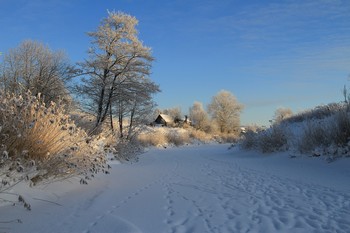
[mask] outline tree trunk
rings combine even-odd
[[[112,133],[113,134],[114,134],[114,130],[113,119],[112,108],[110,105],[110,125]]]
[[[130,116],[129,130],[128,131],[127,139],[130,139],[130,137],[132,130],[134,117],[136,108],[136,102],[135,100],[134,105],[131,111]]]
[[[115,83],[118,76],[119,75],[115,74],[113,79],[110,90],[108,94],[108,97],[105,110],[103,112],[101,118],[101,123],[106,119],[108,112],[109,108],[111,108],[111,104],[113,95],[115,88]]]
[[[120,99],[119,106],[119,111],[118,115],[119,117],[118,121],[119,119],[119,124],[120,138],[123,138],[124,134],[123,136],[123,112],[121,100]]]
[[[107,76],[109,72],[109,70],[107,69],[104,70],[103,79],[103,84],[99,98],[98,104],[98,108],[95,127],[96,128],[103,122],[105,117],[103,117],[102,112],[103,114],[103,110],[105,91],[106,86],[105,81],[107,80]],[[108,112],[108,105],[106,108]]]

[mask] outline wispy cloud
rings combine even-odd
[[[225,36],[234,43],[253,48],[257,48],[268,45],[277,45],[294,44],[311,43],[315,41],[315,36],[320,41],[325,43],[329,40],[349,40],[341,35],[350,32],[350,5],[348,1],[312,0],[302,0],[297,1],[284,1],[281,3],[269,3],[247,4],[238,7],[233,0],[230,6],[226,2],[221,9],[222,14],[217,16],[213,13],[206,18],[204,17],[196,19],[187,23],[192,24],[190,28],[195,33],[211,33],[215,35]],[[198,9],[204,9],[207,13],[207,9],[202,6]],[[213,8],[218,11],[217,7]]]
[[[280,104],[284,104],[282,105],[287,106],[293,103],[302,101],[306,99],[317,99],[318,96],[313,96],[309,95],[301,96],[292,95],[290,96],[286,96],[282,98],[271,98],[257,99],[244,102],[244,106],[245,105],[249,108],[259,107],[274,106],[283,106]]]

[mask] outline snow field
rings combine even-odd
[[[140,161],[132,164],[112,164],[111,175],[100,175],[88,185],[78,185],[78,180],[51,184],[33,189],[18,188],[26,199],[32,206],[32,211],[26,211],[20,206],[4,206],[0,208],[0,221],[20,218],[23,223],[0,224],[0,231],[11,232],[82,232],[86,233],[119,232],[141,232],[146,233],[163,232],[167,233],[204,232],[306,232],[350,232],[350,160],[344,159],[329,164],[320,158],[301,157],[290,159],[287,154],[261,155],[255,152],[243,152],[236,149],[228,150],[228,145],[203,145],[177,148],[159,149],[151,149],[140,157]]]

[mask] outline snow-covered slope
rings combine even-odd
[[[26,211],[20,206],[7,205],[0,207],[0,221],[5,222],[20,218],[22,222],[0,223],[0,232],[73,232],[98,233],[117,232],[143,232],[147,233],[170,232],[301,232],[350,232],[350,159],[343,159],[330,163],[318,158],[300,157],[291,159],[287,154],[261,155],[254,152],[243,152],[236,149],[228,150],[228,145],[203,145],[177,148],[153,149],[142,155],[139,162],[131,164],[113,164],[109,175],[100,175],[87,185],[80,185],[78,180],[65,181],[31,189],[25,189],[20,186],[16,188],[32,206],[32,211]]]

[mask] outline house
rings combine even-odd
[[[172,126],[174,124],[174,120],[171,116],[164,114],[159,114],[155,121],[154,122],[155,125],[170,126]]]

